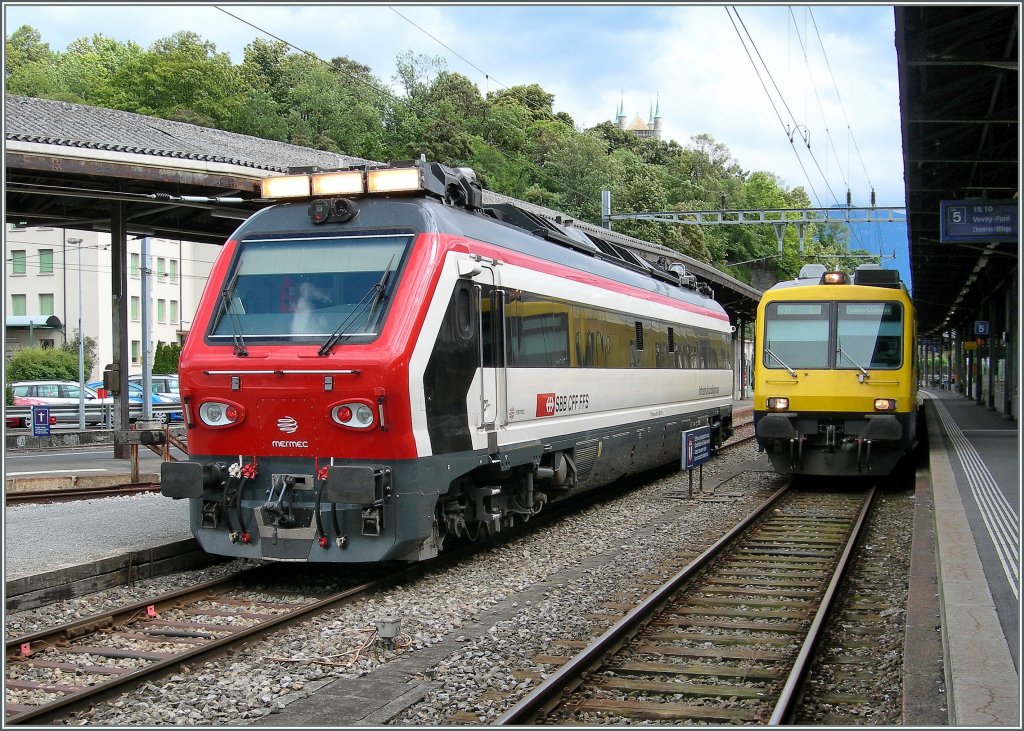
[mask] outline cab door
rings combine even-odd
[[[489,453],[497,453],[497,431],[507,425],[507,405],[505,308],[506,296],[500,285],[500,274],[497,261],[480,261],[479,272],[473,276],[477,312],[478,338],[478,350],[477,355],[480,377],[478,429],[486,433]]]

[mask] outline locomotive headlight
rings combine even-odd
[[[822,278],[822,284],[843,284],[847,283],[847,278],[845,273],[841,271],[834,271],[832,272],[826,272]]]
[[[771,397],[767,399],[767,409],[770,411],[788,411],[789,407],[789,401],[788,397]]]
[[[391,168],[371,170],[367,173],[367,187],[369,192],[374,193],[413,191],[421,191],[420,174],[419,168],[413,167],[411,168]]]
[[[896,400],[892,399],[885,399],[879,398],[874,400],[874,410],[877,412],[889,412],[896,411],[897,405]]]
[[[264,178],[261,182],[261,194],[263,198],[301,198],[310,196],[310,179],[308,175],[286,175]]]
[[[331,173],[321,173],[312,175],[312,191],[314,196],[355,195],[363,194],[364,190],[362,171],[356,170]]]
[[[320,199],[311,202],[308,207],[308,213],[311,220],[314,224],[321,224],[328,220],[331,212],[331,206],[329,201]]]
[[[244,417],[244,409],[236,404],[217,401],[205,401],[199,407],[198,412],[200,420],[207,426],[216,427],[223,427],[238,424]]]
[[[333,423],[344,427],[361,430],[371,428],[374,424],[374,413],[369,403],[361,401],[348,401],[333,405],[330,409],[330,417]]]

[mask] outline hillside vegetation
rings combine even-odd
[[[811,207],[803,187],[786,188],[772,171],[745,171],[724,143],[705,133],[683,144],[669,140],[639,139],[608,122],[583,130],[565,112],[555,112],[555,98],[536,83],[483,94],[469,78],[449,70],[442,58],[399,54],[392,83],[386,85],[366,66],[344,56],[325,61],[290,50],[286,43],[256,39],[247,46],[240,64],[196,33],[180,31],[145,48],[99,35],[77,39],[63,52],[52,51],[37,30],[26,24],[6,37],[6,93],[118,109],[380,161],[425,157],[451,165],[473,167],[485,188],[554,209],[599,225],[601,190],[611,190],[614,212],[666,211]],[[777,257],[778,243],[771,226],[698,226],[617,220],[614,230],[665,245],[759,286],[794,275],[807,260],[838,267],[847,253],[847,232],[844,226],[809,226],[801,259],[793,226],[787,227],[783,257]]]

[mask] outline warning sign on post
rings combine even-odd
[[[711,430],[709,426],[705,426],[684,431],[682,435],[682,448],[683,454],[682,463],[683,469],[691,469],[710,460],[711,456]]]

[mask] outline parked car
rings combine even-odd
[[[14,396],[19,397],[37,399],[41,404],[56,405],[74,405],[79,403],[80,399],[79,383],[70,381],[48,380],[39,380],[35,381],[19,381],[11,384]],[[85,390],[85,400],[87,404],[106,403],[112,403],[112,398],[100,399],[95,390],[86,385]]]
[[[129,379],[129,404],[141,405],[143,402],[143,388]],[[166,395],[154,392],[151,396],[151,403],[155,406],[162,406],[175,404],[179,404],[179,398]],[[159,411],[154,413],[154,416],[159,417],[166,415],[168,421],[183,421],[182,411],[172,412]],[[96,390],[103,388],[103,381],[97,381],[91,382],[86,386]]]
[[[31,427],[31,416],[24,417],[16,416],[5,416],[5,424],[7,428],[27,428]],[[43,402],[32,398],[15,396],[13,402],[12,406],[22,406],[45,405]],[[54,426],[57,422],[57,418],[54,414],[50,414],[49,419],[50,426]]]
[[[180,401],[179,386],[179,380],[177,375],[171,374],[153,374],[151,377],[151,390],[155,393],[171,397],[176,401]],[[143,382],[143,375],[133,375],[128,378],[129,383],[138,385],[141,389]]]
[[[80,389],[78,383],[71,381],[49,380],[12,382],[11,386],[15,399],[22,398],[33,399],[39,404],[54,406],[74,406],[80,403]],[[90,424],[97,424],[102,422],[96,419],[97,413],[93,407],[97,405],[109,404],[113,402],[112,398],[99,398],[95,390],[86,385],[84,392],[84,401],[86,406],[91,408],[87,416],[91,419]],[[66,410],[62,410],[59,416],[60,423],[77,423],[77,416]]]

